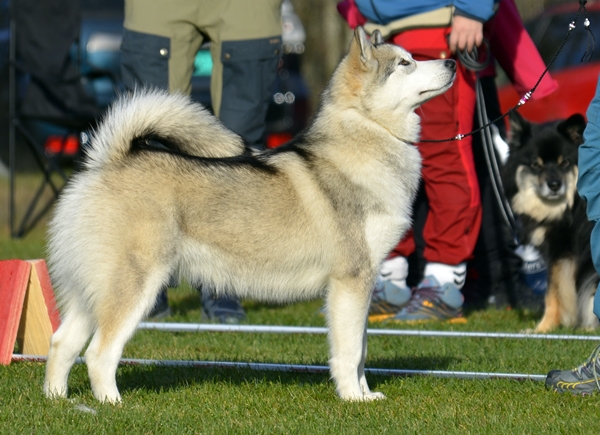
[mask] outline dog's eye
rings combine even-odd
[[[565,159],[566,160],[564,160],[560,163],[560,167],[562,168],[566,168],[569,167],[570,163],[570,161]]]
[[[411,64],[410,63],[409,61],[405,59],[401,59],[399,63],[399,65],[403,66],[407,66]]]
[[[530,164],[530,168],[534,170],[538,171],[542,169],[542,165],[538,162],[536,161],[537,162],[533,162]]]

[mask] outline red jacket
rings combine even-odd
[[[514,0],[501,0],[499,4],[499,8],[495,16],[486,23],[484,31],[489,43],[492,54],[506,73],[520,95],[530,91],[536,83],[546,68],[542,59],[530,36],[524,28],[521,18]],[[355,4],[354,0],[343,0],[337,4],[338,11],[347,22],[352,29],[363,24],[368,20],[360,12]],[[557,83],[547,72],[531,98],[536,99],[545,97],[557,89]],[[494,63],[490,61],[490,66],[479,75],[495,75]]]

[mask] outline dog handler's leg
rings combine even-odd
[[[280,52],[281,40],[279,36],[258,39],[235,41],[223,41],[219,47],[215,42],[211,47],[213,55],[219,54],[221,62],[214,65],[215,71],[222,67],[222,74],[220,102],[218,109],[218,117],[226,127],[242,137],[251,148],[258,149],[264,149],[266,122],[266,116],[276,76],[278,60]],[[215,78],[216,85],[211,82],[213,88],[219,84]]]
[[[220,5],[218,20],[205,27],[211,42],[211,53],[213,60],[213,67],[211,81],[211,96],[214,113],[226,127],[242,137],[249,146],[256,149],[264,148],[267,109],[271,100],[281,49],[281,0],[261,0],[249,2],[245,0],[230,0]],[[214,9],[212,5],[205,9]]]
[[[67,383],[70,370],[75,361],[93,331],[93,321],[81,311],[72,308],[67,314],[58,330],[52,335],[48,358],[44,386],[44,391],[47,397],[67,397]]]
[[[371,400],[384,398],[383,394],[370,392],[364,376],[364,359],[366,355],[366,337],[365,337],[370,290],[366,285],[356,279],[346,281],[332,280],[327,298],[327,312],[329,327],[329,337],[331,353],[330,366],[332,376],[335,382],[338,395],[345,400]]]

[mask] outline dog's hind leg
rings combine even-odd
[[[159,272],[155,270],[144,279],[144,283],[136,282],[135,273],[130,273],[119,286],[115,286],[108,297],[97,306],[98,325],[95,333],[85,354],[93,394],[99,400],[113,403],[120,402],[121,398],[116,383],[116,371],[125,345],[135,332],[138,324],[151,309],[160,290],[169,278],[169,272],[164,270]]]
[[[330,364],[331,373],[336,385],[337,394],[344,400],[372,400],[385,398],[384,394],[371,392],[368,386],[364,373],[364,366],[366,355],[366,332],[367,318],[370,294],[370,288],[358,279],[342,281],[332,279],[327,298],[327,312],[329,327],[329,337],[331,353]]]
[[[46,372],[44,384],[44,391],[47,397],[66,397],[68,376],[71,368],[93,331],[94,326],[94,322],[89,312],[73,304],[67,311],[62,323],[52,337],[46,367]]]

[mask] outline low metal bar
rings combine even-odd
[[[265,325],[236,325],[214,324],[172,323],[143,322],[138,325],[138,329],[145,330],[155,330],[167,332],[232,332],[288,334],[327,334],[328,328],[324,327],[308,327]],[[600,336],[545,334],[486,332],[441,331],[421,330],[405,330],[368,328],[367,334],[373,336],[408,336],[431,337],[490,338],[523,339],[560,340],[600,341]]]
[[[329,367],[320,365],[308,365],[238,362],[202,361],[174,360],[132,359],[125,358],[120,361],[120,365],[171,367],[206,368],[245,369],[249,370],[285,372],[314,374],[319,373],[329,373]],[[506,379],[522,381],[528,380],[540,382],[546,380],[546,375],[510,373],[480,372],[458,371],[425,370],[389,369],[383,368],[365,368],[366,374],[388,376],[431,376],[435,377],[476,380],[491,379]],[[44,362],[48,359],[43,356],[24,355],[14,354],[12,358],[13,362]],[[84,357],[78,357],[75,362],[80,364],[85,362]]]

